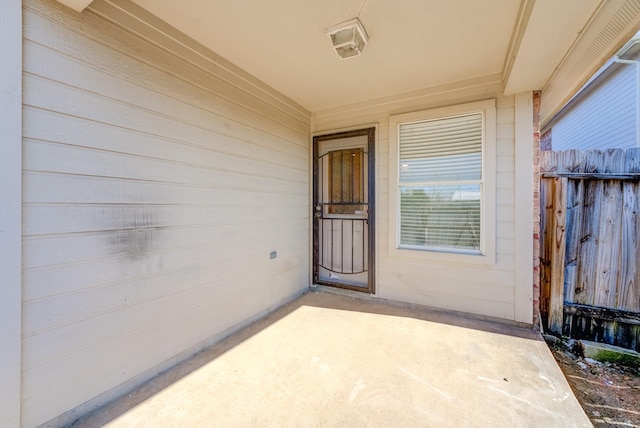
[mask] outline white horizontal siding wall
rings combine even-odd
[[[309,285],[309,113],[178,34],[173,34],[145,14],[134,18],[106,1],[99,0],[80,15],[52,1],[28,0],[24,2],[23,261],[23,425],[35,427],[123,383],[146,376],[176,355],[198,348],[208,340],[291,298]],[[120,12],[116,25],[106,18]],[[277,258],[270,261],[269,252],[277,250]]]
[[[568,110],[552,127],[552,150],[557,151],[575,149],[586,150],[590,149],[629,148],[637,146],[636,131],[636,110],[637,106],[636,97],[636,65],[624,65],[595,88],[579,102]]]
[[[377,105],[360,104],[314,114],[314,132],[323,132],[357,127],[373,123],[379,124],[376,152],[377,196],[376,206],[377,220],[377,295],[382,298],[531,323],[531,310],[532,282],[524,285],[528,290],[516,290],[516,261],[514,255],[518,247],[532,249],[531,231],[522,242],[516,242],[515,167],[515,97],[500,97],[501,85],[497,78],[493,80],[472,82],[467,85],[452,85],[383,100]],[[491,98],[497,98],[496,197],[496,264],[489,265],[437,262],[425,262],[423,258],[399,256],[390,250],[389,233],[389,186],[396,185],[389,180],[389,116],[396,114],[470,102]],[[522,173],[527,175],[525,181],[531,183],[531,167]],[[524,274],[532,278],[532,262]],[[531,147],[531,140],[521,143]],[[527,120],[527,126],[531,126],[531,116]],[[524,311],[525,315],[517,314],[518,309]],[[532,207],[532,195],[527,199]],[[532,226],[525,225],[530,232]]]

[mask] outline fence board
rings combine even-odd
[[[598,150],[591,150],[583,153],[585,162],[584,163],[584,171],[580,172],[595,173],[604,172],[603,168],[604,160],[604,155],[602,151]]]
[[[632,148],[626,150],[625,163],[625,171],[629,173],[640,173],[640,148]]]
[[[548,302],[550,291],[550,255],[551,253],[550,246],[553,241],[551,234],[552,227],[546,227],[541,230],[540,264],[541,276],[541,283],[540,310],[545,320],[548,320],[549,307]],[[549,219],[553,216],[549,211],[553,209],[553,204],[551,199],[552,195],[552,179],[542,179],[540,189],[541,208],[540,212],[541,218],[541,225],[547,225],[551,223]]]
[[[640,240],[640,203],[638,196],[640,193],[640,185],[637,183],[624,183],[623,199],[622,226],[622,240],[620,262],[620,276],[616,307],[625,310],[640,312],[640,271],[638,267]]]
[[[567,178],[556,178],[552,180],[553,204],[553,217],[550,219],[552,223],[551,227],[553,240],[550,247],[551,251],[550,259],[551,267],[550,293],[549,304],[549,329],[553,332],[560,334],[562,333],[563,318],[564,288],[564,272],[566,233],[565,223],[566,217],[565,213],[567,204],[566,199]]]
[[[581,232],[579,240],[580,242],[579,246],[577,267],[578,271],[575,293],[575,303],[593,305],[594,301],[596,270],[598,229],[600,212],[598,208],[600,207],[599,201],[602,197],[603,191],[603,183],[600,181],[587,181],[584,185],[584,197],[582,221],[580,227]]]
[[[607,180],[603,183],[603,191],[599,209],[600,213],[598,231],[596,261],[596,271],[594,291],[594,305],[600,307],[615,308],[616,302],[616,286],[619,275],[619,260],[621,244],[622,220],[622,189],[621,182],[617,180]]]
[[[567,172],[572,173],[583,172],[585,167],[585,159],[582,155],[581,150],[568,150],[564,152],[563,163],[562,169],[558,172]]]
[[[567,185],[566,236],[564,301],[574,301],[577,276],[577,263],[580,246],[580,235],[582,220],[583,208],[584,180],[568,180]],[[569,150],[565,152],[564,163],[560,173],[576,173],[584,170],[585,162],[584,158],[579,150]]]
[[[558,152],[546,151],[540,151],[540,163],[541,171],[553,172],[557,171],[557,162]]]
[[[584,209],[583,205],[584,185],[584,180],[568,180],[567,186],[566,235],[565,272],[565,300],[570,301],[574,301],[577,276],[577,265],[579,257],[582,219]]]

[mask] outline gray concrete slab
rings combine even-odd
[[[581,427],[591,426],[541,336],[532,330],[425,310],[401,307],[379,302],[328,293],[311,292],[153,380],[139,389],[78,421],[73,427],[343,427]]]

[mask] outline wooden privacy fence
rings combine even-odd
[[[587,151],[571,150],[563,152],[541,152],[541,298],[540,302],[543,321],[548,330],[559,334],[612,344],[640,351],[640,271],[638,267],[640,255],[640,148],[626,150],[614,149],[605,151],[593,150]]]

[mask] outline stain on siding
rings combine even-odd
[[[150,226],[146,226],[143,228],[137,228],[127,225],[121,230],[107,235],[108,244],[112,250],[112,254],[125,255],[130,259],[136,261],[155,248],[154,244],[158,239],[162,229]]]

